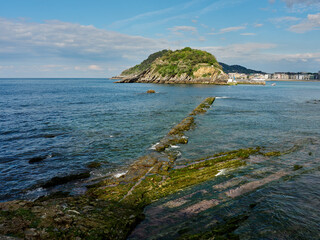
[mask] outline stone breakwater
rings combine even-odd
[[[126,239],[144,218],[144,208],[154,202],[165,197],[187,188],[212,179],[219,175],[222,171],[236,169],[247,165],[248,159],[253,156],[261,156],[268,159],[290,153],[291,152],[263,152],[260,147],[243,149],[219,153],[186,163],[185,165],[175,166],[177,154],[169,149],[172,144],[188,144],[185,133],[196,127],[194,119],[200,114],[205,114],[210,108],[215,99],[214,97],[208,97],[184,119],[170,130],[153,152],[140,158],[131,165],[126,174],[118,177],[110,178],[88,186],[88,190],[83,196],[68,196],[62,193],[57,193],[31,201],[20,200],[0,203],[0,235],[7,235],[27,239]],[[208,199],[182,209],[176,212],[177,216],[188,216],[195,215],[214,207],[222,203],[223,199]],[[282,171],[281,173],[252,184],[248,184],[225,193],[224,197],[237,197],[272,181],[277,180],[288,173]],[[180,200],[174,201],[165,207],[173,207],[181,206],[190,200],[186,197]],[[214,232],[214,237],[224,236],[225,232]],[[145,237],[144,233],[139,233],[139,227],[134,234]],[[232,232],[234,228],[225,228]]]

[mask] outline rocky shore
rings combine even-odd
[[[145,72],[138,75],[130,76],[121,76],[111,78],[113,79],[119,79],[121,80],[114,82],[117,83],[145,83],[168,84],[210,84],[223,85],[227,85],[227,75],[223,73],[219,74],[217,73],[210,77],[196,77],[188,76],[187,74],[183,74],[179,76],[168,76],[164,77],[159,74],[158,74],[151,71],[149,72]]]
[[[61,193],[57,193],[31,201],[20,200],[0,203],[0,235],[10,236],[25,239],[126,239],[144,218],[144,208],[150,204],[189,187],[214,179],[222,171],[234,169],[245,166],[249,157],[260,156],[266,159],[287,154],[292,150],[285,152],[264,152],[261,147],[250,148],[218,153],[179,165],[174,164],[179,154],[171,146],[179,144],[188,144],[188,139],[184,134],[196,127],[195,121],[198,115],[204,114],[208,111],[215,100],[214,96],[206,99],[178,124],[171,129],[166,136],[162,138],[151,153],[141,157],[133,163],[125,174],[119,177],[109,178],[88,186],[88,191],[82,196],[67,196]],[[199,239],[203,236],[209,235],[216,239],[230,239],[237,227],[238,223],[244,220],[247,216],[242,215],[235,218],[230,218],[217,223],[210,231],[204,232],[197,236],[189,235],[184,232],[177,233],[181,239]],[[277,180],[287,175],[287,172],[279,172],[256,183],[242,187],[226,193],[224,198],[234,198],[272,181]],[[203,201],[187,208],[180,210],[183,216],[198,214],[223,202],[223,198]],[[178,199],[172,206],[181,206]],[[144,236],[139,230],[134,236]]]

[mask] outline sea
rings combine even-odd
[[[192,232],[204,226],[209,229],[216,222],[229,215],[244,214],[248,216],[235,231],[243,239],[320,239],[320,82],[267,82],[265,86],[255,85],[220,86],[212,85],[118,84],[110,79],[0,79],[0,201],[23,199],[32,200],[55,191],[67,191],[74,195],[84,193],[88,182],[125,173],[128,166],[138,158],[151,152],[153,146],[207,97],[212,96],[217,98],[207,113],[196,117],[195,127],[186,133],[190,143],[173,147],[180,153],[176,164],[194,160],[217,153],[251,147],[261,147],[266,151],[290,151],[289,154],[266,158],[250,158],[246,166],[239,169],[223,171],[213,180],[179,192],[147,207],[145,220],[138,226],[146,239],[171,239],[177,237],[177,229],[181,232]],[[155,212],[151,210],[183,196],[189,196],[188,202],[179,209],[203,200],[219,199],[221,204],[188,218],[177,218],[175,208]],[[47,189],[40,187],[53,177],[80,173],[90,171],[91,178]],[[260,183],[259,187],[236,198],[224,200],[223,193],[231,187],[237,187],[251,182]],[[171,220],[155,229],[152,220],[164,218]],[[279,178],[273,181],[265,181],[270,175],[284,172],[285,177]],[[95,169],[88,168],[88,163],[100,162],[102,167]],[[40,162],[28,163],[32,158],[42,158]],[[155,94],[146,94],[149,89],[156,90]],[[132,239],[139,238],[141,233],[133,234]]]

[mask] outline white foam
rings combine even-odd
[[[29,194],[34,194],[35,193],[44,191],[45,189],[41,187],[31,190],[29,190],[25,193],[28,195]]]
[[[157,145],[159,145],[161,143],[159,142],[155,144],[150,147],[150,149],[155,150]]]
[[[119,178],[127,173],[129,171],[127,171],[123,172],[117,173],[113,175],[115,178]]]
[[[216,99],[229,99],[230,97],[223,96],[221,97],[216,97]]]
[[[219,170],[219,172],[214,176],[217,176],[222,175],[226,173],[226,169],[223,169]]]
[[[181,147],[176,145],[172,145],[169,147],[176,149],[176,148],[180,148]]]
[[[112,138],[115,136],[111,135],[108,137]]]

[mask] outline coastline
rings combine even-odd
[[[268,82],[266,81],[272,81],[287,82],[320,82],[320,80],[303,80],[287,79],[267,79],[264,81]]]

